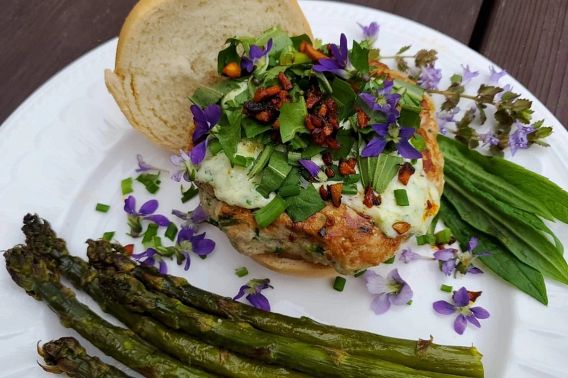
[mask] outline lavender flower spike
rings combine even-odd
[[[263,290],[269,288],[274,288],[270,285],[270,281],[267,277],[266,279],[252,279],[248,281],[246,285],[241,286],[238,293],[232,300],[238,300],[246,294],[246,299],[256,308],[265,311],[270,312],[270,304],[268,300],[261,292]]]
[[[439,82],[441,81],[442,75],[441,69],[437,69],[432,66],[428,66],[423,68],[420,74],[419,78],[418,83],[422,88],[427,89],[437,89]]]
[[[372,22],[368,25],[363,25],[359,23],[358,24],[362,30],[364,38],[372,42],[376,41],[380,29],[380,25],[376,22]]]
[[[469,65],[461,65],[462,69],[463,69],[462,80],[462,84],[464,85],[468,83],[474,78],[478,76],[479,76],[479,71],[470,71]]]
[[[512,156],[520,149],[528,149],[529,145],[528,135],[534,132],[535,128],[531,126],[526,126],[521,123],[517,121],[513,124],[516,128],[515,131],[510,134],[509,139],[509,146],[511,149]]]
[[[507,70],[503,70],[499,72],[496,71],[494,66],[490,66],[489,69],[490,73],[489,82],[490,84],[497,85],[500,79],[507,74]]]
[[[375,296],[371,304],[371,309],[377,314],[382,314],[388,311],[391,305],[403,305],[408,303],[413,297],[413,292],[409,285],[400,276],[397,269],[393,269],[385,278],[378,274],[369,270],[365,272],[364,277],[368,291]]]
[[[479,319],[485,319],[489,318],[490,314],[487,310],[481,307],[471,307],[472,301],[470,301],[470,297],[466,288],[462,286],[458,291],[454,291],[452,297],[453,304],[443,300],[437,301],[433,303],[433,308],[438,314],[449,315],[457,312],[458,314],[454,322],[454,329],[457,334],[463,334],[467,326],[468,322],[476,327],[480,328],[481,326]]]

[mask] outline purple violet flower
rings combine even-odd
[[[377,156],[382,153],[389,141],[394,142],[399,153],[403,157],[409,159],[419,159],[422,157],[421,153],[412,146],[409,142],[410,138],[414,135],[416,129],[412,128],[400,128],[396,126],[387,126],[387,124],[375,124],[371,126],[377,135],[371,139],[361,152],[361,157],[372,157]]]
[[[391,305],[405,305],[413,298],[413,292],[409,285],[400,276],[397,269],[393,269],[385,278],[374,272],[369,270],[365,272],[364,277],[368,291],[375,296],[370,307],[377,315],[382,314],[389,310]]]
[[[272,48],[273,41],[271,37],[267,42],[266,47],[262,48],[254,44],[250,46],[248,57],[244,55],[241,59],[241,69],[247,73],[252,73],[255,67],[254,66],[255,62],[268,55]]]
[[[305,159],[301,159],[297,161],[310,175],[313,178],[317,178],[320,172],[321,172],[321,168],[314,162],[311,160]]]
[[[331,54],[331,58],[323,58],[319,60],[317,64],[313,65],[313,70],[320,73],[329,72],[339,76],[343,78],[348,78],[349,75],[346,69],[349,61],[348,58],[348,51],[347,40],[346,36],[342,32],[340,39],[340,45],[338,46],[334,44],[330,45]]]
[[[494,66],[490,66],[489,68],[490,74],[489,80],[489,84],[497,85],[500,79],[507,74],[507,70],[503,70],[499,72],[496,71]]]
[[[137,154],[137,157],[138,167],[135,171],[141,173],[139,172],[156,171],[164,171],[161,169],[156,167],[145,162],[141,154]]]
[[[430,259],[414,252],[409,248],[402,250],[399,256],[399,261],[401,261],[406,264],[416,260],[428,259]]]
[[[191,161],[191,157],[187,153],[182,150],[180,150],[178,155],[174,155],[170,156],[170,160],[172,164],[179,168],[173,175],[172,173],[171,179],[177,182],[180,182],[182,177],[183,177],[185,181],[190,182],[194,180],[195,174],[195,170]]]
[[[232,300],[238,300],[246,294],[246,299],[256,308],[265,311],[270,312],[270,304],[268,300],[261,292],[263,290],[269,288],[274,288],[270,285],[270,281],[267,277],[266,279],[252,279],[248,281],[246,285],[241,286],[237,294]]]
[[[461,65],[462,69],[463,69],[462,80],[462,84],[464,85],[468,83],[474,78],[478,76],[479,76],[479,71],[470,71],[470,69],[469,65]]]
[[[505,93],[510,92],[513,90],[513,86],[509,84],[506,84],[506,85],[502,87],[503,91],[496,94],[495,97],[496,100],[501,101],[502,97]]]
[[[196,105],[192,105],[190,109],[193,115],[193,120],[195,125],[195,129],[192,136],[193,147],[189,154],[192,163],[196,165],[202,162],[205,157],[207,149],[207,137],[212,128],[219,122],[221,114],[221,109],[219,105],[215,104],[212,104],[202,109],[202,108]]]
[[[199,205],[193,210],[188,212],[184,212],[176,209],[172,210],[172,214],[180,219],[186,221],[181,225],[184,227],[190,227],[198,225],[209,220],[209,215],[205,211],[201,205]]]
[[[397,106],[400,99],[401,95],[397,93],[391,93],[394,84],[393,81],[385,81],[383,84],[383,88],[377,90],[376,96],[371,93],[364,92],[359,94],[359,96],[367,105],[371,110],[383,113],[387,117],[386,123],[390,124],[396,122],[396,120],[400,115]]]
[[[517,121],[513,125],[517,129],[509,135],[509,146],[511,149],[512,156],[520,149],[528,149],[529,145],[528,135],[534,132],[535,128],[532,126],[526,126],[521,123]]]
[[[368,25],[363,25],[359,23],[357,23],[360,27],[362,30],[364,38],[372,42],[376,41],[378,34],[380,30],[380,26],[377,22],[372,22]]]
[[[159,254],[157,250],[153,248],[147,248],[144,252],[132,255],[131,257],[143,265],[153,267],[158,262],[160,274],[164,275],[167,274],[167,264]]]
[[[471,307],[472,301],[470,301],[470,297],[466,288],[462,287],[458,291],[454,291],[452,297],[453,304],[443,300],[437,301],[433,303],[433,308],[438,314],[449,315],[457,312],[458,314],[454,322],[454,329],[458,334],[462,335],[466,328],[468,322],[480,329],[481,325],[478,319],[485,319],[489,318],[490,314],[487,310],[481,307]]]
[[[177,255],[178,264],[185,260],[184,270],[188,270],[191,262],[190,251],[202,258],[206,258],[214,249],[216,244],[213,240],[205,238],[206,234],[205,233],[195,234],[195,230],[191,227],[182,227],[178,234],[175,252]]]
[[[128,223],[131,230],[130,235],[133,237],[138,237],[142,231],[141,219],[148,220],[155,223],[159,226],[167,226],[171,223],[165,215],[154,214],[159,205],[158,201],[154,199],[148,201],[143,204],[137,212],[136,207],[136,200],[134,196],[130,195],[124,201],[124,210],[128,215]]]
[[[429,65],[431,66],[424,67],[421,72],[418,80],[418,84],[425,89],[437,89],[437,87],[442,78],[442,74],[441,69],[437,69],[433,66]]]
[[[460,111],[460,107],[456,107],[452,109],[447,111],[441,111],[436,113],[436,118],[437,118],[440,131],[443,135],[447,135],[447,129],[445,126],[446,124],[451,122],[455,122],[455,117]]]
[[[469,241],[467,250],[462,252],[454,248],[449,248],[441,249],[434,253],[434,259],[439,261],[441,270],[446,276],[450,276],[452,273],[456,274],[459,272],[464,275],[468,273],[475,274],[480,274],[484,272],[472,264],[478,257],[491,255],[489,252],[477,253],[474,252],[478,245],[478,240],[476,237],[472,237]]]

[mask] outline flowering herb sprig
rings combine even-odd
[[[377,40],[380,29],[380,25],[376,22],[372,22],[368,25],[363,25],[359,23],[358,24],[362,31],[363,39],[363,40],[367,41],[371,45]]]
[[[205,237],[206,233],[196,234],[195,228],[189,227],[183,227],[179,232],[175,249],[175,253],[177,261],[180,266],[184,261],[184,270],[188,270],[191,262],[190,253],[194,253],[202,258],[206,258],[214,250],[216,243],[212,240]]]
[[[248,281],[245,285],[241,286],[237,294],[232,300],[237,300],[244,296],[247,300],[251,304],[256,308],[265,311],[269,312],[271,309],[270,304],[267,298],[262,293],[262,291],[268,288],[274,288],[270,285],[270,281],[267,277],[266,279],[252,279]]]
[[[137,210],[136,207],[136,198],[130,194],[124,201],[124,210],[127,214],[128,220],[128,224],[130,228],[130,236],[135,237],[139,237],[143,229],[142,228],[141,220],[148,220],[160,226],[168,226],[170,222],[164,215],[154,214],[159,205],[158,201],[154,199],[147,201]]]
[[[399,261],[403,262],[403,263],[407,264],[413,261],[422,260],[431,260],[431,258],[423,256],[419,254],[414,252],[409,248],[405,248],[400,252],[399,257]]]
[[[154,248],[147,248],[145,251],[137,254],[132,254],[131,257],[135,260],[139,262],[143,265],[154,267],[156,263],[158,263],[159,269],[160,274],[165,275],[168,271],[166,262],[164,261],[164,257],[158,253],[158,251]]]
[[[453,248],[440,249],[434,253],[434,259],[438,261],[440,266],[440,270],[446,275],[449,276],[453,273],[455,276],[458,272],[464,275],[468,273],[473,274],[480,274],[484,272],[472,264],[479,256],[489,256],[490,252],[484,252],[478,253],[474,252],[478,245],[478,238],[473,237],[469,240],[467,250],[463,251]]]
[[[252,73],[256,67],[255,68],[255,63],[268,55],[272,48],[273,41],[271,37],[267,42],[265,47],[263,48],[254,44],[250,45],[248,56],[244,55],[241,58],[241,69],[246,73]]]
[[[482,327],[479,320],[489,318],[490,314],[487,310],[480,306],[472,307],[480,292],[469,292],[464,286],[458,290],[453,292],[452,299],[453,303],[443,300],[437,301],[433,303],[433,309],[438,313],[444,315],[458,314],[455,319],[453,327],[456,333],[462,335],[466,329],[468,322],[478,328]]]
[[[372,271],[368,270],[364,273],[364,277],[368,291],[374,295],[373,301],[371,303],[371,309],[377,314],[382,314],[388,311],[392,305],[407,305],[413,296],[413,292],[407,282],[402,278],[398,272],[398,269],[393,269],[386,277],[386,278]]]

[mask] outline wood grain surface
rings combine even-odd
[[[505,69],[525,85],[557,116],[564,125],[568,125],[568,0],[353,0],[349,2],[390,12],[417,21],[440,31],[479,51]],[[75,59],[105,41],[116,36],[124,19],[137,0],[2,0],[3,10],[0,15],[0,124],[26,98],[45,81]]]

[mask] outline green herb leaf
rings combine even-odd
[[[409,206],[409,201],[406,189],[395,189],[394,192],[395,201],[398,206]]]
[[[274,222],[279,216],[281,214],[285,211],[287,206],[287,202],[279,196],[275,196],[267,205],[260,209],[254,212],[254,215],[256,222],[260,228],[264,228],[268,226]]]
[[[280,187],[292,168],[288,163],[287,158],[287,154],[281,151],[274,151],[271,156],[268,165],[263,171],[260,184],[257,191],[267,199],[270,193],[275,191]]]
[[[453,206],[449,204],[446,198],[443,198],[440,213],[441,217],[446,225],[452,229],[455,236],[462,246],[466,246],[470,238],[474,236],[478,238],[478,251],[488,251],[492,254],[488,256],[480,256],[479,258],[486,266],[503,279],[507,281],[521,290],[544,304],[548,303],[546,288],[542,274],[535,269],[523,263],[517,258],[502,244],[491,236],[479,232],[463,221]]]
[[[111,241],[113,238],[115,234],[114,230],[109,232],[104,232],[102,238],[103,240],[107,241]]]
[[[333,288],[337,291],[341,292],[343,291],[346,284],[346,280],[344,277],[338,276],[334,279]]]
[[[97,203],[95,209],[96,211],[104,213],[107,213],[110,208],[110,205],[99,203]]]
[[[406,127],[419,128],[421,122],[420,111],[417,111],[406,108],[403,107],[400,112],[400,115],[398,119],[398,122],[401,126]]]
[[[280,131],[282,142],[286,143],[293,139],[297,133],[303,133],[307,132],[304,122],[307,114],[306,104],[302,96],[299,101],[295,102],[285,103],[280,110],[279,122],[280,124]]]
[[[402,54],[407,51],[411,48],[411,45],[405,45],[407,46],[403,46],[397,51],[396,55],[398,55]]]
[[[377,157],[359,158],[359,164],[361,175],[362,183],[364,187],[371,185],[377,193],[382,193],[397,173],[400,165],[404,160],[400,157],[383,153]]]
[[[299,51],[302,42],[306,42],[310,44],[312,44],[312,42],[310,38],[307,34],[304,34],[296,36],[291,37],[291,38],[293,45],[294,48]]]
[[[240,86],[239,82],[232,80],[222,80],[214,86],[210,87],[206,86],[199,87],[189,99],[192,103],[203,107],[216,103],[223,98],[226,94]]]
[[[151,173],[144,173],[139,175],[136,179],[136,180],[144,185],[146,189],[149,193],[154,194],[159,190],[161,181],[159,180],[160,173],[153,174]]]
[[[263,133],[273,130],[273,128],[269,125],[264,125],[251,118],[247,117],[243,117],[241,123],[245,133],[246,139],[250,139],[254,138]]]
[[[145,247],[149,245],[149,243],[154,243],[154,239],[157,235],[158,229],[158,225],[154,223],[149,223],[146,230],[143,235],[142,243]]]
[[[353,46],[349,54],[349,59],[354,68],[357,70],[358,74],[364,75],[369,72],[369,49],[363,47],[357,42],[353,40]]]
[[[164,236],[171,240],[172,241],[174,241],[176,236],[178,232],[178,229],[176,225],[172,222],[170,222],[165,232]]]
[[[249,274],[248,269],[245,267],[243,266],[235,269],[235,273],[237,276],[241,278]]]
[[[288,35],[288,34],[278,27],[274,27],[267,30],[256,40],[255,44],[259,46],[265,46],[270,38],[272,41],[272,48],[270,51],[268,56],[273,60],[277,59],[282,51],[287,48],[293,46],[292,39]]]
[[[296,168],[291,169],[291,170],[279,189],[278,192],[279,195],[284,198],[300,194],[301,187],[300,186],[300,177],[299,170]]]
[[[207,147],[210,153],[214,156],[218,154],[223,149],[218,139],[216,138],[210,138],[207,143]]]
[[[218,74],[222,74],[224,68],[228,63],[234,62],[240,65],[240,57],[237,51],[237,46],[239,43],[239,41],[235,39],[228,40],[229,45],[218,53],[218,60],[217,58],[218,64],[217,68],[218,70]]]
[[[262,151],[257,157],[257,158],[250,170],[248,174],[249,177],[253,177],[260,173],[268,163],[274,149],[274,145],[266,145]]]
[[[448,285],[442,284],[440,288],[440,290],[446,292],[451,293],[453,289],[453,287]]]
[[[318,192],[311,183],[309,184],[306,189],[302,189],[298,195],[286,198],[287,206],[287,212],[291,219],[295,222],[303,221],[322,209],[326,206],[325,202],[321,198]]]
[[[130,177],[126,178],[121,181],[121,189],[122,195],[126,195],[132,193],[133,191],[132,184],[133,186],[133,179]]]
[[[225,110],[221,118],[216,135],[222,147],[225,154],[233,165],[237,150],[237,146],[241,139],[241,126],[242,114],[240,109],[235,110]]]
[[[332,82],[331,85],[334,99],[337,104],[338,108],[339,118],[340,120],[344,119],[348,117],[354,113],[354,105],[357,99],[357,95],[349,83],[346,81],[336,77]]]
[[[184,189],[182,184],[180,187],[181,193],[181,203],[185,203],[189,201],[195,197],[199,192],[199,190],[192,182],[190,186],[188,189]]]

